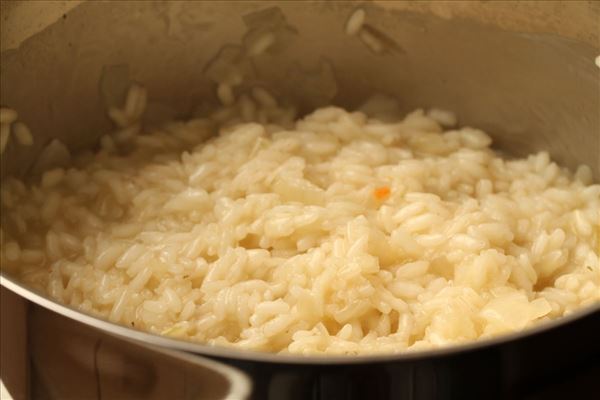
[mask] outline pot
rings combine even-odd
[[[590,166],[597,179],[600,173],[600,78],[594,60],[600,53],[598,22],[600,7],[594,2],[365,2],[80,2],[2,3],[1,104],[16,108],[35,136],[34,146],[8,146],[1,160],[1,177],[37,172],[39,156],[50,141],[57,138],[73,152],[91,148],[111,127],[106,108],[121,103],[131,82],[142,82],[150,94],[144,124],[151,125],[190,115],[201,101],[216,102],[212,68],[227,47],[247,41],[259,24],[279,24],[284,43],[254,63],[251,74],[256,81],[297,104],[302,112],[330,103],[353,109],[375,91],[397,98],[401,112],[424,106],[455,110],[462,125],[478,126],[493,135],[495,147],[513,156],[546,149],[560,164],[573,168],[582,163]],[[177,356],[168,351],[190,354],[200,363],[202,358],[234,367],[251,379],[253,399],[315,399],[543,398],[560,393],[575,377],[599,374],[600,344],[600,305],[591,306],[563,318],[522,332],[444,349],[403,354],[347,357],[307,357],[259,353],[214,347],[157,336],[105,321],[57,303],[1,272],[2,286],[41,306],[109,334],[144,344],[143,351]],[[380,49],[345,33],[346,20],[359,7],[365,10],[368,30],[380,40]],[[238,385],[234,396],[246,396]],[[234,373],[226,379],[243,379]]]

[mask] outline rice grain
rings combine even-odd
[[[544,151],[522,159],[504,159],[490,148],[491,139],[485,132],[469,127],[444,131],[443,126],[456,123],[450,114],[418,110],[398,121],[387,122],[328,106],[293,122],[292,113],[264,89],[255,88],[235,98],[231,85],[222,84],[218,95],[225,105],[209,119],[174,122],[147,133],[139,120],[146,101],[142,88],[132,86],[123,108],[113,110],[119,130],[100,139],[100,152],[71,166],[69,149],[55,139],[42,154],[40,180],[28,184],[12,178],[2,182],[2,268],[60,301],[115,322],[186,340],[253,350],[302,354],[354,354],[411,351],[449,345],[520,330],[600,301],[599,229],[600,185],[593,183],[590,169],[582,166],[573,175],[557,166]]]
[[[19,144],[26,146],[31,146],[34,142],[33,136],[30,130],[27,125],[22,122],[16,122],[13,126],[14,135]]]
[[[352,14],[348,19],[346,24],[345,31],[347,35],[353,36],[359,33],[364,23],[366,15],[365,10],[360,8],[355,10]]]

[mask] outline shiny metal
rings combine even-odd
[[[2,160],[2,174],[24,174],[49,138],[60,138],[74,151],[94,145],[101,134],[111,129],[104,107],[122,95],[129,80],[141,81],[149,90],[150,100],[146,123],[190,115],[201,102],[215,102],[214,85],[205,75],[205,68],[225,44],[239,44],[249,29],[243,18],[250,13],[267,9],[280,14],[292,33],[286,47],[254,59],[253,82],[263,84],[283,96],[304,106],[305,110],[329,101],[352,108],[374,92],[384,92],[397,97],[403,112],[418,107],[435,106],[454,110],[460,116],[460,123],[480,127],[493,135],[497,147],[517,156],[538,150],[548,150],[557,161],[572,168],[581,163],[589,164],[598,176],[600,165],[600,102],[599,73],[593,59],[600,54],[598,24],[600,8],[596,2],[557,2],[550,6],[534,2],[467,2],[457,3],[431,2],[419,5],[409,2],[124,2],[82,2],[49,25],[48,16],[31,17],[22,30],[29,34],[28,25],[48,27],[23,41],[17,28],[21,21],[3,19],[3,45],[0,81],[2,89],[0,103],[16,108],[37,138],[35,147],[9,146]],[[359,3],[367,12],[367,23],[388,40],[394,51],[376,55],[355,38],[345,35],[344,22]],[[302,76],[304,71],[315,71],[329,66],[335,78],[333,96],[317,97]],[[113,82],[113,95],[102,94],[101,86],[108,81]],[[12,8],[16,2],[3,2],[3,13],[10,17]]]
[[[106,105],[117,100],[131,80],[142,82],[149,90],[150,101],[145,123],[192,115],[196,106],[204,101],[215,102],[214,85],[205,75],[207,64],[218,55],[223,45],[240,43],[247,31],[243,16],[267,9],[280,14],[292,33],[287,47],[257,58],[253,66],[254,80],[307,109],[330,101],[352,109],[374,92],[384,92],[397,98],[403,110],[433,106],[456,110],[461,123],[483,128],[492,135],[498,148],[516,156],[538,150],[548,150],[554,158],[570,168],[582,163],[590,165],[598,178],[600,171],[600,72],[593,59],[600,54],[598,25],[600,7],[594,2],[559,2],[552,8],[533,2],[461,2],[453,7],[442,2],[204,2],[123,2],[83,2],[56,19],[33,13],[21,30],[17,26],[21,21],[3,17],[0,104],[16,108],[34,134],[37,142],[31,149],[10,144],[1,160],[2,176],[27,174],[42,148],[52,137],[62,140],[74,151],[91,148],[110,125],[105,113]],[[600,305],[589,307],[569,316],[522,332],[445,349],[396,355],[348,357],[304,357],[260,353],[212,347],[153,335],[101,320],[58,303],[20,284],[2,271],[0,284],[43,307],[110,333],[165,348],[218,357],[276,363],[324,365],[408,360],[468,352],[555,329],[600,311]],[[387,39],[390,51],[376,55],[357,39],[344,34],[345,21],[358,4],[367,10],[367,23]],[[319,69],[330,68],[334,78],[331,93],[312,96],[305,89],[302,73],[318,75]],[[2,3],[4,15],[15,15],[13,6]],[[107,81],[113,82],[113,91],[105,90]]]
[[[538,325],[525,331],[508,334],[489,339],[485,339],[445,348],[397,354],[379,355],[337,356],[302,356],[249,351],[232,348],[210,346],[199,343],[179,340],[134,329],[98,318],[57,302],[47,296],[32,289],[0,272],[0,285],[10,290],[28,300],[42,307],[124,339],[135,340],[162,348],[177,350],[203,355],[233,359],[248,360],[275,363],[306,364],[320,364],[324,365],[339,364],[357,364],[374,362],[399,361],[456,354],[504,343],[526,336],[533,335],[558,328],[582,317],[600,314],[600,304],[584,308],[562,318]]]
[[[32,303],[27,310],[27,349],[24,354],[30,367],[30,396],[25,398],[42,399],[105,399],[152,400],[175,399],[200,400],[210,399],[239,400],[249,398],[251,386],[248,378],[236,368],[185,352],[170,350],[128,338],[111,336],[92,326],[47,310]]]
[[[190,368],[199,371],[209,370],[215,373],[225,381],[227,386],[219,390],[226,390],[226,394],[219,398],[226,400],[237,400],[249,398],[252,386],[247,376],[234,367],[206,358],[193,356],[189,345],[172,340],[163,341],[161,337],[145,333],[114,324],[82,313],[69,307],[57,303],[45,296],[37,293],[4,276],[0,275],[0,285],[10,290],[28,300],[38,305],[70,319],[107,333],[120,339],[121,346],[128,344],[135,348],[129,350],[130,353],[147,352],[149,357],[160,358],[161,356],[167,358],[181,369]],[[72,329],[74,333],[82,334],[81,328]],[[52,317],[48,320],[52,323]]]

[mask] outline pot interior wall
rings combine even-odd
[[[590,165],[598,178],[600,143],[600,92],[598,69],[593,60],[600,52],[597,31],[586,43],[549,33],[508,31],[463,17],[445,18],[432,14],[368,3],[360,5],[366,10],[369,30],[386,44],[383,53],[374,52],[356,37],[346,35],[344,25],[358,3],[340,2],[121,2],[117,3],[85,2],[62,16],[59,20],[12,49],[3,51],[0,72],[2,90],[0,104],[15,108],[37,138],[31,149],[10,142],[2,159],[2,176],[27,174],[40,150],[55,137],[75,151],[96,145],[98,137],[112,128],[106,114],[106,106],[121,104],[129,83],[136,80],[148,88],[150,101],[145,118],[146,124],[156,124],[168,119],[188,117],[216,103],[213,69],[230,51],[266,26],[278,32],[277,44],[264,54],[245,60],[245,82],[249,85],[260,85],[299,105],[302,112],[331,103],[354,109],[374,92],[396,97],[402,113],[420,107],[448,108],[458,114],[460,124],[483,128],[494,137],[496,147],[516,156],[539,150],[548,150],[557,161],[572,168],[582,163]]]

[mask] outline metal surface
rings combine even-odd
[[[402,111],[431,106],[452,109],[460,116],[460,123],[480,127],[493,135],[497,147],[517,156],[543,149],[569,168],[585,162],[598,174],[600,141],[600,99],[598,70],[593,61],[600,52],[598,29],[599,7],[592,2],[556,3],[562,6],[521,5],[511,12],[513,2],[476,2],[472,5],[440,7],[435,1],[428,7],[447,18],[441,18],[406,2],[361,3],[367,12],[367,23],[390,40],[397,50],[375,55],[357,39],[344,34],[344,22],[359,2],[120,2],[118,6],[103,2],[84,2],[61,17],[58,21],[14,47],[2,52],[1,103],[16,108],[36,136],[36,145],[30,149],[10,145],[2,161],[2,174],[24,174],[49,138],[60,138],[74,150],[91,147],[111,126],[105,114],[106,98],[99,89],[103,80],[114,78],[116,65],[124,68],[123,91],[130,79],[144,83],[150,96],[146,123],[190,115],[201,102],[214,102],[214,83],[204,75],[206,65],[217,56],[224,44],[239,44],[248,30],[243,18],[253,12],[270,8],[281,13],[292,32],[286,47],[254,59],[252,80],[304,106],[304,110],[328,101],[352,108],[374,92],[384,92],[397,97]],[[334,98],[312,98],[301,72],[315,70],[324,65],[331,66],[335,80]],[[528,16],[537,22],[523,23],[521,32],[500,30],[489,22],[511,27]],[[579,18],[577,23],[556,24],[570,14]],[[571,38],[585,37],[586,41],[576,41]],[[536,20],[542,14],[546,22]]]
[[[247,377],[235,368],[201,357],[196,357],[188,353],[147,345],[132,339],[113,337],[84,323],[45,310],[33,304],[28,308],[28,342],[31,388],[30,398],[51,400],[76,399],[129,399],[157,400],[170,399],[201,400],[212,399],[235,400],[247,399],[250,394],[251,385]]]
[[[326,356],[316,355],[308,357],[295,355],[260,352],[231,348],[210,346],[199,343],[179,340],[134,329],[98,318],[57,302],[44,294],[35,291],[4,274],[0,274],[0,285],[36,304],[47,309],[120,337],[137,340],[151,345],[205,355],[233,359],[252,360],[270,363],[309,364],[322,364],[326,365],[337,364],[357,364],[374,362],[397,361],[407,361],[423,358],[450,355],[470,351],[501,344],[523,337],[542,333],[549,330],[557,329],[583,317],[590,316],[600,317],[600,304],[595,305],[581,309],[567,316],[541,324],[522,332],[511,333],[493,338],[475,341],[465,344],[451,346],[444,348],[397,354],[377,355],[358,355],[350,357],[341,355],[334,355]]]
[[[239,44],[249,31],[243,17],[266,8],[283,17],[291,32],[287,46],[256,58],[251,69],[252,81],[300,105],[303,110],[329,102],[353,109],[375,91],[395,96],[402,111],[429,106],[451,109],[459,114],[460,124],[480,127],[492,135],[497,148],[515,156],[547,149],[555,159],[572,169],[582,162],[591,166],[597,179],[600,174],[600,74],[593,60],[600,52],[598,25],[600,9],[595,2],[558,2],[548,5],[532,2],[432,2],[155,2],[84,2],[62,13],[29,13],[25,24],[17,19],[16,3],[2,2],[2,38],[0,72],[0,104],[16,108],[37,139],[31,149],[10,143],[1,160],[1,176],[27,174],[45,144],[57,137],[75,151],[92,148],[100,135],[112,128],[105,114],[107,104],[117,101],[132,80],[146,85],[150,97],[145,123],[151,125],[167,119],[190,116],[201,102],[215,102],[215,84],[206,75],[206,68],[225,44]],[[376,386],[384,399],[399,393],[408,398],[430,398],[436,393],[453,397],[461,359],[466,371],[485,374],[485,366],[506,363],[507,357],[526,365],[513,378],[502,376],[481,380],[493,390],[503,379],[519,383],[517,377],[532,376],[547,365],[539,346],[559,337],[575,338],[575,327],[598,328],[600,305],[586,308],[569,316],[522,332],[439,350],[393,355],[349,357],[297,357],[219,348],[157,336],[118,325],[78,312],[29,289],[2,272],[0,284],[45,308],[115,335],[166,348],[196,353],[236,363],[261,382],[258,397],[292,396],[295,385],[306,382],[314,398],[331,398],[349,388],[340,383],[371,371],[387,378],[360,383],[362,389]],[[387,38],[391,50],[382,54],[373,53],[357,39],[343,33],[346,19],[359,4],[367,10],[367,23]],[[575,348],[582,353],[587,345],[591,355],[563,356],[555,361],[555,369],[589,364],[589,357],[599,354],[598,344],[587,344],[588,333]],[[305,75],[318,74],[319,68],[332,70],[331,92],[317,95],[306,89]],[[453,381],[448,390],[428,392],[427,380],[432,376],[445,388],[444,378]],[[391,390],[394,377],[408,386]],[[512,374],[504,365],[488,373]],[[104,91],[107,80],[114,83],[113,94]],[[320,371],[310,375],[304,366]],[[535,358],[530,365],[523,356]]]
[[[0,284],[34,303],[66,317],[128,341],[134,340],[149,345],[148,352],[155,352],[168,348],[203,355],[241,370],[252,380],[252,399],[396,399],[513,398],[541,399],[588,395],[587,391],[596,384],[596,376],[600,369],[600,343],[597,339],[597,333],[600,329],[600,311],[597,307],[587,309],[520,334],[511,334],[492,340],[486,340],[440,350],[396,355],[351,357],[337,356],[301,357],[225,349],[175,340],[138,331],[86,315],[31,291],[4,277],[0,277]],[[232,393],[246,393],[248,380],[226,366],[179,352],[166,352],[175,359],[195,360],[202,367],[223,374],[232,385]]]

